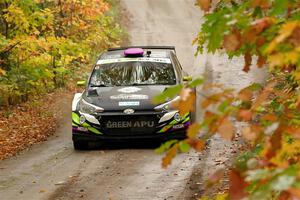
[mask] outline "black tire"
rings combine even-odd
[[[75,150],[87,150],[89,147],[89,143],[86,141],[73,141],[73,145]]]

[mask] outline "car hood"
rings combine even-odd
[[[152,99],[156,96],[162,93],[166,88],[171,87],[167,85],[162,86],[152,85],[147,86],[139,86],[117,87],[104,87],[92,88],[85,92],[84,97],[89,103],[93,104],[102,108],[106,111],[118,111],[123,110],[129,108],[136,110],[153,110],[156,105],[152,104]]]

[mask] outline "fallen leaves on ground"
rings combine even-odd
[[[14,107],[4,108],[0,111],[0,160],[16,155],[19,151],[23,150],[31,146],[36,143],[47,140],[50,135],[54,134],[58,121],[60,114],[61,109],[57,108],[56,103],[57,99],[65,98],[65,92],[58,91],[53,93],[49,94],[42,98],[34,101],[25,103]]]

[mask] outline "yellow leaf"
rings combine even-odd
[[[283,65],[284,57],[283,59],[283,54],[273,54],[275,55],[270,55],[268,58],[268,60],[270,68],[273,68],[277,66],[281,66]]]
[[[192,124],[188,129],[187,134],[188,138],[193,138],[198,134],[200,129],[200,125],[196,123],[194,124]]]
[[[270,55],[268,59],[270,67],[272,68],[275,67],[285,67],[287,65],[293,65],[297,64],[297,63],[299,59],[299,53],[296,51],[291,51],[289,52],[283,53],[279,53],[271,55]]]
[[[268,54],[272,53],[278,44],[282,42],[290,36],[292,36],[291,35],[296,27],[300,24],[299,23],[298,21],[290,21],[292,22],[288,22],[284,24],[283,24],[279,32],[279,34],[269,45],[266,50],[266,54],[267,52]]]
[[[6,71],[0,68],[0,75],[6,75]]]

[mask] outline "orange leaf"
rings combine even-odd
[[[238,99],[242,100],[240,101],[250,102],[252,98],[253,94],[252,90],[249,88],[245,88],[241,90],[238,95]]]
[[[253,7],[259,7],[263,9],[265,9],[269,8],[270,4],[269,6],[269,0],[252,0],[251,5]]]
[[[259,55],[258,57],[257,64],[258,68],[262,68],[266,62],[265,58],[263,56]]]
[[[274,122],[278,120],[276,119],[278,119],[276,115],[272,114],[266,114],[262,117],[262,121],[263,120]]]
[[[211,4],[211,0],[197,0],[197,5],[200,6],[200,7],[203,11],[208,12],[210,10]]]
[[[238,119],[241,120],[246,121],[250,121],[252,118],[252,112],[250,110],[246,110],[242,109],[244,110],[239,110],[237,116]]]
[[[179,114],[183,116],[184,115],[187,113],[195,110],[194,106],[196,98],[195,99],[195,94],[192,89],[188,88],[185,88],[181,90],[180,95],[180,100],[178,101],[173,103],[172,105],[179,110]]]
[[[222,119],[218,128],[218,133],[225,139],[232,140],[234,136],[235,132],[235,129],[232,123],[229,119],[230,118],[226,117]]]
[[[242,135],[246,140],[253,141],[257,139],[257,133],[252,130],[251,127],[244,127],[242,130]]]
[[[202,151],[205,147],[205,142],[201,140],[195,139],[189,139],[188,142],[192,148],[193,147],[196,151]]]
[[[286,200],[290,199],[291,195],[290,197],[290,193],[284,191],[284,192],[281,193],[278,199],[279,200]]]
[[[289,40],[290,43],[297,47],[298,46],[300,45],[300,28],[299,26],[294,29],[296,30],[294,30],[292,35],[290,39]]]
[[[188,138],[193,138],[197,135],[198,135],[200,129],[200,125],[197,123],[195,123],[190,126],[189,127],[187,131],[187,134]]]
[[[232,169],[229,174],[230,182],[229,195],[231,200],[241,200],[248,196],[247,195],[245,191],[247,185],[243,179],[238,172],[233,169]]]
[[[243,67],[243,71],[248,72],[249,72],[252,61],[252,57],[250,53],[251,52],[246,52],[244,56],[245,64],[244,69]]]
[[[288,189],[288,191],[291,195],[292,193],[292,196],[297,197],[299,200],[300,198],[300,189],[292,188],[290,189]]]
[[[255,104],[253,104],[251,109],[254,110],[257,108],[266,101],[269,96],[274,89],[274,88],[276,84],[276,83],[274,80],[273,82],[269,82],[265,87],[261,93],[259,94],[254,103]]]
[[[177,154],[178,144],[175,144],[174,146],[169,149],[165,157],[163,158],[162,163],[162,167],[165,168],[169,165],[171,164],[171,162],[173,159]]]
[[[209,105],[218,103],[218,101],[222,98],[220,97],[225,96],[225,93],[223,92],[215,94],[214,94],[210,96],[203,100],[201,104],[202,108],[207,108]]]
[[[294,137],[294,138],[299,139],[300,139],[300,127],[289,127],[284,131],[287,133],[288,133]]]
[[[269,145],[267,150],[266,153],[265,157],[269,159],[270,159],[276,155],[277,150],[281,148],[282,144],[281,141],[282,137],[282,133],[281,128],[278,128],[269,139]]]
[[[226,50],[230,52],[238,50],[241,46],[242,42],[241,35],[239,31],[238,30],[234,30],[231,34],[224,36],[224,38],[223,45]]]

